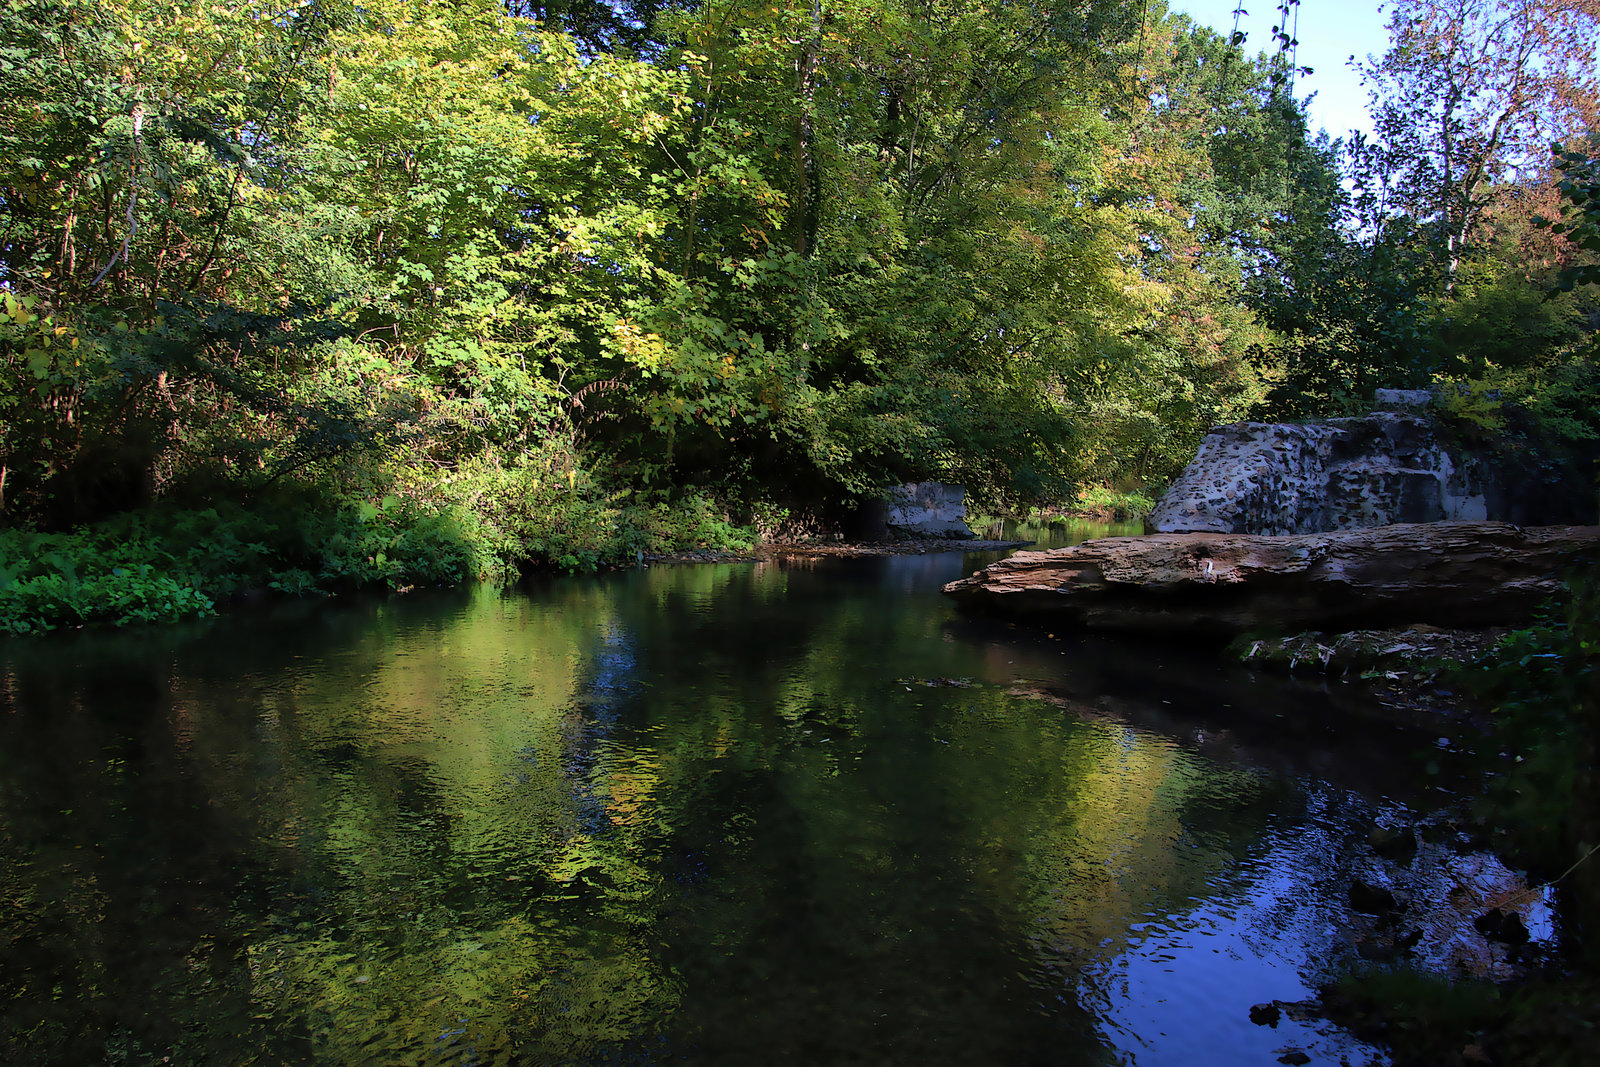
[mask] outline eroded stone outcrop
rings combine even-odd
[[[1396,524],[1455,520],[1516,519],[1513,503],[1489,463],[1446,446],[1431,419],[1419,414],[1384,412],[1304,424],[1242,423],[1215,428],[1204,438],[1196,456],[1149,516],[1150,529],[1163,532],[1222,532],[1282,535]]]
[[[1499,522],[1446,522],[1396,525],[1290,536],[1207,533],[1162,534],[1093,540],[1071,548],[1016,554],[944,588],[965,603],[1017,613],[1040,613],[1095,629],[1196,635],[1222,641],[1249,630],[1346,630],[1422,623],[1445,626],[1507,625],[1523,621],[1558,587],[1561,574],[1576,564],[1600,561],[1600,527],[1521,527]]]
[[[890,534],[900,537],[972,539],[974,535],[966,523],[966,499],[964,487],[936,482],[920,482],[890,487],[885,516],[885,525]]]

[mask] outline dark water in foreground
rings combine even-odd
[[[363,1063],[1274,1064],[1288,1046],[1326,1062],[1377,1063],[1374,1053],[1334,1030],[1285,1021],[1276,1031],[1249,1024],[1250,1004],[1301,997],[1336,946],[1351,850],[1377,813],[1422,801],[1430,738],[1384,729],[1319,690],[1253,678],[1181,649],[1097,641],[957,614],[937,589],[990,557],[948,555],[670,568],[490,591],[292,606],[181,628],[0,645],[0,1060],[15,1063]]]

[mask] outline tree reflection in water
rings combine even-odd
[[[0,991],[11,1060],[423,1062],[1165,1062],[1168,1037],[1263,1054],[1289,1038],[1248,1024],[1251,999],[1295,998],[1327,946],[1304,932],[1334,894],[1345,828],[1367,817],[1378,786],[1288,731],[1306,757],[1275,757],[1258,729],[1287,694],[1174,652],[1084,641],[954,616],[937,587],[976,563],[957,553],[929,557],[663,568],[532,588],[286,608],[185,630],[92,634],[3,648],[4,710],[0,714],[0,839],[12,859],[0,872]],[[1359,1052],[1337,1033],[1320,1047]]]

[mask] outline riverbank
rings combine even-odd
[[[758,544],[748,552],[699,549],[662,553],[646,553],[640,558],[643,563],[732,563],[797,558],[868,558],[958,551],[963,552],[1005,551],[1030,546],[1033,541],[938,538],[912,538],[881,542],[859,541],[778,541]]]
[[[1461,671],[1488,662],[1509,630],[1504,627],[1476,629],[1447,629],[1420,624],[1404,628],[1328,633],[1314,632],[1275,637],[1243,637],[1228,645],[1227,655],[1254,669],[1303,677],[1320,676],[1365,684],[1375,701],[1396,712],[1420,714],[1450,722],[1483,724],[1487,709],[1478,695],[1460,686]]]
[[[1439,725],[1441,744],[1471,753],[1480,777],[1453,812],[1428,812],[1381,843],[1391,847],[1446,832],[1524,869],[1528,891],[1480,902],[1470,920],[1476,932],[1523,956],[1538,939],[1515,911],[1537,897],[1554,907],[1558,952],[1530,957],[1523,973],[1498,975],[1429,966],[1414,956],[1414,925],[1393,909],[1401,894],[1389,892],[1401,870],[1390,871],[1379,911],[1391,912],[1371,950],[1295,1012],[1327,1019],[1391,1050],[1396,1067],[1487,1064],[1576,1065],[1593,1061],[1593,1035],[1600,1030],[1600,918],[1594,749],[1600,709],[1595,662],[1595,583],[1575,576],[1566,595],[1526,629],[1448,630],[1429,627],[1235,641],[1232,653],[1260,669],[1362,684],[1389,713]],[[1452,902],[1470,881],[1456,877],[1441,885]]]
[[[221,501],[205,507],[151,506],[61,532],[0,529],[0,632],[20,636],[66,628],[176,621],[211,616],[232,604],[272,598],[450,586],[544,571],[583,573],[636,566],[651,554],[701,558],[748,555],[759,542],[756,524],[736,525],[712,499],[691,494],[671,501],[636,499],[627,494],[596,502],[574,494],[563,511],[505,510],[429,504],[392,493],[377,500],[354,500],[288,487],[249,502]]]
[[[534,523],[486,523],[471,513],[426,507],[397,497],[352,505],[287,495],[268,504],[224,503],[201,509],[152,508],[62,533],[0,530],[0,632],[20,636],[95,625],[124,625],[210,617],[234,604],[276,597],[321,596],[364,590],[397,592],[540,572],[587,573],[661,563],[722,563],[784,558],[866,557],[954,551],[999,551],[1026,546],[1027,540],[911,538],[879,542],[815,539],[762,541],[757,525],[736,525],[704,498],[566,513]]]
[[[1593,586],[1575,578],[1570,587],[1589,590],[1570,603],[1567,583],[1554,583],[1562,596],[1525,629],[1447,627],[1420,623],[1404,627],[1241,637],[1223,655],[1256,670],[1348,690],[1376,717],[1417,728],[1436,740],[1438,762],[1472,766],[1467,785],[1445,801],[1376,827],[1357,851],[1358,878],[1350,901],[1356,921],[1339,931],[1349,956],[1328,960],[1335,973],[1314,999],[1298,1004],[1261,1005],[1261,1019],[1322,1017],[1391,1049],[1397,1065],[1588,1063],[1600,1017],[1600,969],[1593,964],[1597,919],[1592,828],[1596,825],[1592,757],[1595,729]]]

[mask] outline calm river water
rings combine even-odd
[[[1273,1064],[1292,1047],[1323,1063],[1380,1063],[1377,1053],[1324,1024],[1251,1025],[1251,1004],[1304,997],[1337,950],[1352,854],[1374,819],[1425,803],[1432,738],[1385,728],[1352,697],[1227,669],[1197,650],[1101,640],[958,613],[938,589],[998,554],[660,567],[524,587],[278,606],[186,627],[71,635],[0,645],[0,1056],[6,1063],[345,1064]]]

